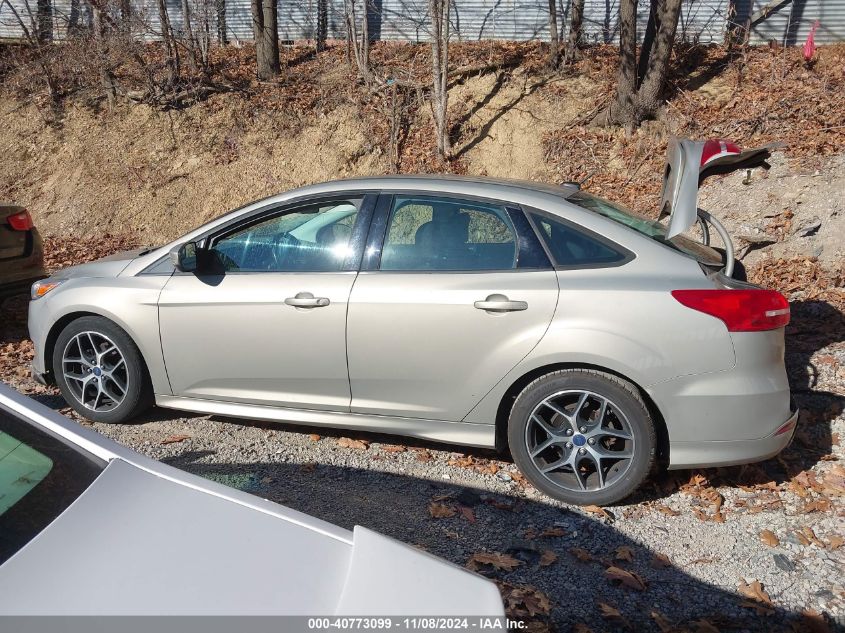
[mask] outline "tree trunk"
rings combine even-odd
[[[549,18],[548,24],[550,39],[550,46],[548,63],[551,69],[557,69],[560,59],[560,51],[559,32],[558,28],[556,0],[548,0]]]
[[[194,34],[192,23],[192,13],[189,0],[182,0],[181,4],[182,8],[183,26],[183,36],[186,42],[191,58],[191,62],[195,70],[201,67],[197,47],[197,43]]]
[[[226,9],[225,0],[214,0],[216,16],[217,38],[220,45],[225,46],[228,42],[226,18]]]
[[[570,64],[574,62],[578,54],[578,50],[582,36],[584,8],[585,0],[572,0],[570,11],[570,23],[564,61],[565,64]]]
[[[429,6],[432,22],[432,38],[431,42],[433,70],[433,84],[432,107],[436,130],[438,155],[447,160],[451,154],[451,146],[448,127],[448,83],[449,26],[450,0],[429,0]]]
[[[51,0],[37,0],[36,33],[38,43],[42,44],[51,42],[53,38],[53,10]]]
[[[253,24],[254,39],[256,47],[257,67],[258,78],[262,80],[268,80],[279,76],[281,69],[280,65],[277,20],[277,6],[275,0],[252,0]]]
[[[178,81],[181,73],[180,66],[179,53],[174,38],[167,7],[166,0],[158,0],[158,9],[163,42],[165,49],[165,59],[168,72],[168,86],[172,88]]]
[[[644,120],[654,117],[660,107],[679,17],[682,0],[652,0],[651,13],[639,60],[636,53],[636,0],[622,0],[620,7],[620,56],[616,96],[608,109],[596,117],[594,123],[603,124],[622,125],[629,129],[636,127]]]
[[[326,47],[328,20],[328,0],[317,0],[317,14],[316,35],[315,48],[317,53],[322,52]]]
[[[348,45],[351,49],[360,77],[366,85],[370,83],[371,75],[369,65],[369,43],[368,20],[368,0],[364,0],[364,13],[361,23],[361,30],[360,35],[358,29],[357,0],[344,0],[344,8]]]
[[[114,106],[116,94],[116,88],[114,79],[109,62],[109,52],[105,25],[103,20],[101,8],[97,2],[92,1],[88,4],[91,7],[93,20],[94,32],[97,50],[100,80],[109,108]]]

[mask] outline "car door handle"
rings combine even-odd
[[[315,297],[311,292],[298,292],[295,297],[289,297],[284,300],[284,304],[299,308],[303,308],[324,307],[330,305],[330,300],[325,297]]]
[[[494,294],[488,296],[485,300],[474,302],[474,307],[478,309],[493,312],[522,311],[528,309],[528,303],[524,301],[509,300],[507,296],[499,294]]]

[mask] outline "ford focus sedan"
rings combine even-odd
[[[0,616],[202,615],[439,616],[477,615],[503,620],[504,610],[497,587],[487,579],[360,526],[351,532],[276,504],[181,471],[131,451],[63,417],[0,383]],[[46,630],[68,630],[64,622]]]
[[[469,178],[405,176],[346,180],[301,188],[238,209],[161,248],[128,253],[64,270],[34,285],[28,325],[35,345],[34,375],[58,385],[68,403],[88,419],[106,422],[126,422],[151,405],[213,414],[391,433],[457,444],[508,449],[528,479],[547,495],[571,503],[607,504],[622,499],[640,485],[658,460],[673,468],[736,464],[764,459],[779,452],[791,439],[797,414],[792,407],[784,364],[784,327],[789,321],[789,304],[780,294],[736,280],[729,235],[721,251],[683,235],[698,221],[725,236],[719,221],[697,209],[698,185],[710,174],[761,163],[767,150],[741,151],[731,143],[679,141],[670,146],[661,211],[668,224],[648,220],[572,186]]]

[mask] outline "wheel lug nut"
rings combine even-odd
[[[566,432],[567,435],[572,435],[573,433],[572,429],[567,429]]]
[[[594,445],[595,444],[595,440],[594,438],[591,438],[587,440],[590,445]]]
[[[570,449],[574,446],[573,445],[571,442],[567,442],[566,444],[566,448],[569,449]]]
[[[582,455],[586,454],[586,452],[587,452],[585,448],[580,448],[578,452]]]
[[[583,433],[586,432],[586,428],[585,426],[581,426],[579,430]]]

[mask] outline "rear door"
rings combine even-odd
[[[496,202],[412,192],[381,195],[364,262],[350,296],[347,329],[352,412],[455,421],[463,419],[473,406],[539,342],[552,319],[559,290],[554,270],[522,212]]]
[[[696,141],[672,138],[669,143],[660,207],[660,217],[669,217],[667,238],[672,238],[683,233],[693,226],[697,220],[698,208],[697,201],[699,188],[705,179],[713,175],[729,173],[741,169],[765,166],[774,144],[748,150],[742,150],[735,144],[729,141],[716,139],[705,141]]]

